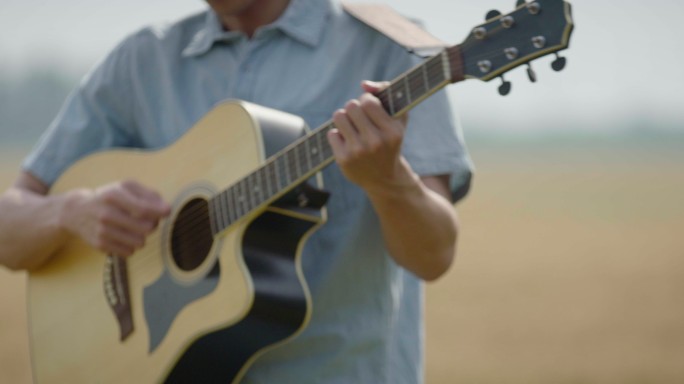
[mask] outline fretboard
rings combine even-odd
[[[220,233],[232,224],[271,203],[332,162],[335,158],[326,136],[335,127],[331,120],[297,140],[267,160],[265,164],[230,187],[211,198],[209,204],[212,228],[214,234]],[[393,80],[388,87],[381,91],[377,95],[385,109],[391,116],[398,116],[404,113],[421,101],[451,82],[450,54],[449,50],[445,50]]]

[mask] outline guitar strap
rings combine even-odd
[[[379,4],[367,4],[352,2],[342,2],[342,6],[345,11],[357,19],[391,39],[405,48],[410,52],[415,53],[421,56],[432,53],[447,46],[447,44],[429,33],[422,28],[415,22],[409,20],[387,5]]]

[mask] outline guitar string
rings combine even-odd
[[[196,236],[197,224],[202,221],[211,220],[212,210],[210,200],[226,192],[228,197],[234,199],[234,206],[239,205],[239,199],[236,200],[233,192],[235,187],[267,169],[281,158],[285,158],[285,163],[291,173],[302,173],[296,179],[316,168],[330,158],[328,158],[312,167],[307,167],[303,160],[310,162],[310,158],[305,157],[309,154],[301,155],[301,146],[314,137],[332,126],[332,122],[330,121],[313,131],[302,140],[298,142],[288,150],[284,150],[273,156],[271,160],[217,195],[206,201],[206,210],[202,207],[196,207],[185,213],[191,218],[184,221],[183,228],[173,231],[185,237]],[[408,80],[413,85],[418,84],[427,88],[423,91],[423,95],[436,88],[443,88],[432,86],[433,82],[439,84],[449,79],[444,76],[444,67],[441,61],[437,58],[443,55],[444,51],[426,60],[392,82],[389,87],[380,92],[376,95],[382,100],[384,105],[387,106],[392,95],[392,86]],[[281,188],[276,194],[271,193],[263,200],[263,192],[260,193],[261,199],[251,194],[251,199],[256,199],[258,203],[246,204],[243,214],[236,214],[235,220],[227,218],[227,225],[224,229],[255,211],[273,196],[285,190],[291,189],[295,183],[289,183],[285,188]],[[453,47],[445,50],[451,64],[456,56],[461,56],[460,52]],[[490,52],[474,58],[491,58],[501,56],[501,52]],[[427,84],[419,73],[424,67],[428,71]],[[452,67],[457,71],[461,71],[466,67],[462,63]],[[461,51],[471,45],[466,42],[461,47]],[[296,172],[297,167],[305,169],[305,172]],[[400,110],[411,104],[412,100],[402,106]],[[215,208],[213,215],[219,214]],[[242,193],[241,198],[247,198]],[[325,141],[326,147],[330,145]]]
[[[427,60],[423,63],[410,70],[406,75],[395,80],[394,85],[408,78],[412,85],[419,83],[424,89],[423,94],[419,94],[419,97],[437,88],[436,85],[448,80],[444,74],[444,66],[441,59],[443,52]],[[291,172],[295,174],[304,174],[317,167],[320,163],[310,169],[305,166],[306,172],[296,172],[297,166],[303,164],[303,159],[309,161],[307,158],[308,154],[304,155],[296,148],[301,148],[301,144],[304,144],[316,135],[321,133],[324,129],[319,128],[314,131],[289,151],[285,151],[278,156],[273,157],[285,157],[286,165]],[[199,206],[185,216],[191,215],[191,219],[185,220],[182,229],[178,229],[174,232],[182,236],[188,236],[187,231],[193,231],[197,224],[201,221],[212,220],[207,216],[211,215],[211,203],[207,200],[208,209],[205,213],[204,207]],[[234,193],[230,197],[231,193],[239,183],[243,182],[264,169],[268,168],[262,167],[238,182],[233,186],[215,196],[219,197],[228,191],[228,198],[233,198],[234,202],[238,205],[240,200],[235,198]],[[246,207],[242,215],[237,215],[235,220],[227,219],[229,225],[248,215],[261,205],[262,202],[269,200],[261,198],[258,203]],[[385,106],[388,106],[388,99],[392,97],[392,85],[379,93],[379,97],[383,100]],[[425,67],[428,74],[426,85],[421,72]],[[412,100],[400,106],[400,110],[411,104]],[[331,127],[331,121],[327,124],[324,124],[322,128]],[[213,209],[215,216],[219,214],[217,209]],[[286,189],[290,188],[294,185],[288,185]],[[242,197],[243,202],[245,197],[243,193]],[[287,156],[292,153],[295,156]],[[275,194],[270,194],[269,198]],[[273,163],[278,160],[274,159]]]
[[[208,200],[205,206],[198,205],[196,208],[190,208],[186,213],[187,220],[184,220],[185,226],[190,229],[179,229],[177,233],[184,235],[187,230],[191,230],[197,224],[202,221],[210,220],[209,215],[214,214],[215,216],[223,215],[216,206],[217,203],[213,203],[214,206],[212,210],[212,202],[223,196],[229,196],[226,198],[232,198],[238,205],[240,199],[230,196],[238,184],[250,180],[252,175],[263,171],[269,167],[260,167],[260,168],[225,190],[217,194]],[[286,179],[285,187],[277,189],[275,193],[268,191],[253,199],[243,199],[244,201],[253,200],[255,201],[246,203],[242,213],[236,212],[235,219],[225,218],[228,223],[223,229],[227,228],[228,226],[253,212],[267,201],[277,194],[290,189],[298,183]],[[305,156],[300,153],[290,157],[285,165],[294,171],[294,164],[298,162],[301,164],[308,161]],[[297,179],[324,163],[324,160],[314,164],[310,169],[308,166],[302,167],[306,170],[300,175],[295,176]],[[312,138],[322,131],[317,131],[307,136],[307,140]],[[245,189],[249,189],[250,183],[248,181]],[[267,190],[267,188],[260,188],[260,190]],[[218,218],[213,221],[221,221]],[[329,152],[324,149],[323,152]],[[271,164],[275,164],[274,160]]]
[[[288,152],[283,152],[282,156],[287,156],[287,153],[293,154],[295,156],[290,156],[286,159],[287,161],[286,165],[290,170],[295,171],[298,167],[305,170],[304,172],[291,172],[300,176],[309,172],[319,166],[320,164],[326,162],[324,160],[311,167],[303,163],[308,163],[312,162],[308,152],[304,151],[297,151],[296,147],[301,149],[301,145],[311,141],[316,135],[319,135],[326,130],[320,128],[315,130],[300,143],[292,148],[293,150]],[[188,227],[192,227],[202,220],[206,220],[206,214],[202,206],[198,206],[195,210],[195,217],[185,221]],[[245,210],[245,214],[241,215],[234,220],[227,220],[230,222],[236,221],[253,211],[253,208],[259,207],[262,202],[266,201],[275,194],[271,193],[267,193],[268,197],[264,200],[262,192],[260,198],[255,199],[259,202],[256,204],[252,204],[253,207],[247,207]],[[437,73],[437,74],[429,76],[429,83],[443,82],[444,80],[444,74],[443,65],[440,65],[440,68],[436,68],[433,72]],[[239,183],[249,179],[261,172],[265,169],[269,169],[269,167],[261,167],[249,175],[242,179]],[[407,75],[407,78],[411,78],[412,83],[414,84],[418,81],[422,82],[422,76],[418,79],[419,74],[414,71],[409,74],[414,74],[413,78]],[[213,197],[220,198],[225,195],[227,191],[229,196],[234,189],[235,185],[222,192]],[[387,93],[383,92],[380,96],[384,100],[384,104],[388,105],[386,97],[389,97]],[[430,84],[424,84],[424,88],[428,90],[436,88]],[[332,123],[327,123],[322,128],[329,127]],[[324,147],[322,152],[331,152],[331,150],[327,150]],[[329,144],[325,140],[325,146],[329,148]],[[180,230],[180,233],[184,233],[186,230]],[[263,191],[265,189],[261,188],[259,190]],[[288,182],[288,187],[292,187],[291,186]],[[419,65],[417,69],[422,68]],[[241,199],[236,199],[233,197],[234,200],[239,200]],[[329,159],[326,155],[325,159]],[[207,204],[211,204],[208,200]],[[409,105],[409,103],[402,107]],[[440,62],[437,64],[441,64],[441,60]]]
[[[228,219],[222,221],[227,221],[229,225],[250,213],[255,207],[259,207],[263,201],[267,201],[273,194],[265,199],[258,199],[254,193],[249,193],[249,199],[256,199],[261,201],[255,204],[253,202],[251,208],[248,203],[241,203],[246,200],[245,194],[241,194],[239,199],[236,200],[234,194],[231,194],[228,190],[228,199],[233,198],[233,206],[237,207],[241,204],[246,205],[244,214],[240,215],[237,215],[235,220]],[[444,50],[438,54],[425,60],[425,61],[409,71],[405,76],[401,76],[392,83],[395,84],[408,79],[413,85],[417,77],[419,77],[418,70],[430,65],[435,59],[439,65],[441,62],[440,58],[444,54]],[[294,160],[291,155],[288,159],[287,156],[289,152],[284,152],[282,155],[286,157],[288,170],[295,174],[304,174],[311,170],[309,169],[304,172],[296,172],[296,170],[301,168],[304,164],[299,153],[297,153],[298,146],[294,146],[292,153],[294,153]],[[452,63],[454,58],[454,57],[461,54],[461,52],[467,50],[471,47],[480,43],[478,40],[468,39],[459,46],[448,48],[445,50]],[[391,86],[380,92],[378,96],[379,96],[386,106],[390,100],[393,102],[397,101],[392,98],[392,94],[387,95],[386,91],[391,90]],[[491,51],[489,52],[485,52],[481,55],[476,55],[470,57],[473,59],[483,59],[501,55],[500,51],[498,52]],[[488,34],[491,36],[499,33],[505,28],[499,24],[495,24],[488,30]],[[261,167],[235,184],[239,187],[239,183],[249,179],[246,178],[248,177],[258,176],[258,172],[266,167]],[[430,86],[435,75],[429,74],[430,79],[426,85],[428,91],[435,87]],[[519,38],[511,40],[514,42],[528,41],[528,38]],[[456,68],[457,71],[463,70],[462,61]],[[400,111],[411,103],[411,102],[401,105]],[[438,72],[444,68],[437,68]],[[441,71],[437,73],[441,78]],[[301,143],[308,143],[307,139]],[[310,161],[310,158],[305,158],[305,160]],[[260,192],[261,197],[263,197],[263,192]],[[432,68],[428,68],[428,72],[432,70]],[[203,214],[198,210],[200,216]],[[411,75],[415,75],[412,80]],[[208,210],[211,211],[211,205]],[[324,125],[329,127],[329,124]],[[460,49],[453,49],[457,47]],[[259,191],[264,190],[260,188]],[[249,181],[247,184],[250,185]]]
[[[271,161],[267,161],[263,166],[239,181],[230,187],[209,199],[200,207],[190,208],[190,212],[183,212],[186,216],[190,215],[190,219],[185,220],[185,225],[183,229],[178,231],[184,234],[188,231],[192,231],[193,226],[196,228],[199,221],[211,220],[212,210],[214,211],[214,216],[220,214],[225,216],[225,212],[220,212],[215,208],[212,209],[212,202],[216,198],[220,198],[221,194],[226,193],[230,193],[229,199],[234,196],[235,187],[239,188],[240,183],[242,183],[260,172],[266,171],[271,176],[271,169],[281,158],[285,158],[285,163],[288,170],[295,174],[299,172],[294,172],[297,168],[292,165],[301,164],[301,154],[297,152],[299,145],[306,144],[309,139],[333,127],[330,121],[315,130],[309,135],[306,136],[306,140],[300,142],[291,148],[294,151],[283,151],[275,155]],[[443,54],[442,52],[426,60],[415,68],[410,71],[406,76],[402,76],[391,83],[389,87],[378,94],[386,107],[388,104],[390,95],[386,93],[391,91],[391,87],[397,84],[401,81],[407,81],[412,85],[408,85],[407,92],[416,91],[412,86],[416,84],[416,78],[421,76],[417,74],[417,69],[422,69],[428,66],[427,70],[431,71],[430,65],[432,60],[441,61],[434,58]],[[451,64],[454,60],[457,57],[460,64],[452,68],[452,73],[462,73],[465,66],[460,56],[467,50],[474,45],[479,44],[477,40],[468,39],[459,46],[460,52],[453,47],[445,49],[448,56]],[[229,212],[227,221],[229,226],[233,223],[248,215],[256,208],[260,207],[264,201],[268,201],[275,194],[271,192],[267,198],[263,199],[263,194],[259,202],[255,204],[251,207],[247,206],[244,213],[240,215],[236,212],[235,219],[231,219]],[[423,94],[433,90],[432,84],[434,80],[438,80],[436,84],[442,83],[443,79],[441,71],[437,75],[429,73],[427,83]],[[501,51],[491,52],[484,52],[480,55],[469,55],[470,61],[477,61],[481,59],[489,59],[501,55]],[[504,28],[500,25],[496,25],[491,29],[487,31],[489,35],[498,33]],[[299,173],[305,174],[323,164],[327,160],[324,160],[312,167],[308,167],[307,171]],[[287,183],[286,187],[281,189],[276,194],[284,190],[290,189],[294,186],[294,182]],[[239,202],[235,201],[229,201],[228,204],[232,204],[233,207],[238,207]],[[529,38],[523,39],[513,39],[517,42],[527,42]],[[399,108],[399,112],[405,107],[411,104],[411,101]],[[273,180],[278,184],[280,183],[276,174]],[[290,156],[290,152],[295,154],[295,160]],[[220,207],[220,204],[213,203],[214,207]],[[250,199],[257,199],[252,193]],[[219,219],[215,217],[214,222],[218,223]],[[321,141],[327,144],[327,140]],[[442,71],[444,68],[437,68]],[[305,159],[310,162],[310,158]],[[198,235],[193,233],[193,237]],[[245,198],[244,194],[240,197]],[[545,54],[551,53],[547,51]],[[326,155],[326,159],[330,158]],[[404,104],[404,101],[399,102]]]
[[[207,200],[205,204],[199,204],[195,207],[184,213],[187,219],[183,221],[178,222],[179,227],[174,226],[172,231],[172,236],[184,237],[188,241],[198,236],[204,231],[197,225],[208,220],[212,220],[211,215],[214,215],[213,221],[218,222],[222,220],[216,218],[222,214],[216,208],[216,200],[212,200]],[[267,198],[264,199],[263,191],[260,195],[254,198],[257,203],[244,204],[243,214],[235,213],[236,219],[224,219],[223,221],[227,221],[228,226],[231,224],[248,215],[261,205],[261,203],[268,200],[274,194],[270,193],[266,194]],[[297,168],[292,165],[299,163],[303,164],[302,158],[307,159],[299,151],[288,152],[295,155],[286,158],[288,167],[293,171]],[[236,204],[234,205],[240,205],[241,199],[236,199],[234,195],[230,196],[230,192],[234,192],[236,188],[232,187],[227,195],[229,199],[232,197]],[[262,170],[267,168],[259,168],[253,175]],[[250,178],[246,178],[241,181],[248,181]],[[217,195],[217,197],[222,196],[226,196],[225,194]],[[212,201],[215,203],[212,210]],[[310,167],[304,167],[308,171]],[[319,130],[314,134],[319,134]],[[296,171],[292,173],[298,174]],[[245,183],[249,186],[249,182]],[[244,200],[244,193],[242,197]],[[290,188],[292,185],[288,185]]]
[[[394,80],[394,84],[398,83],[407,79],[414,85],[419,82],[421,77],[418,71],[431,64],[432,61],[436,61],[438,65],[441,64],[441,60],[436,59],[443,55],[444,51],[426,60],[409,71],[406,75]],[[455,56],[460,55],[460,52],[454,48],[459,47],[461,52],[471,46],[479,43],[476,41],[467,41],[459,46],[448,48],[447,47],[446,52],[452,63]],[[301,161],[301,156],[295,153],[296,160],[287,159],[288,170],[297,170],[296,166],[304,165]],[[489,51],[480,56],[475,55],[474,58],[487,58],[501,55],[500,52],[495,52]],[[387,105],[390,97],[386,95],[386,91],[390,89],[389,87],[381,92],[377,95],[383,100],[385,105]],[[435,76],[441,76],[441,70],[444,68],[438,68],[438,75],[429,74],[428,86],[428,90],[435,88],[430,86]],[[488,32],[497,32],[504,27],[497,26]],[[455,69],[458,70],[462,70],[464,66],[462,65],[457,65]],[[260,168],[249,176],[257,175],[262,168]],[[227,220],[230,222],[238,221],[236,220],[245,215],[241,215],[234,220]],[[245,209],[246,213],[251,211],[250,206]],[[411,104],[410,103],[403,105],[399,110]],[[269,200],[268,199],[259,199],[263,201]],[[432,68],[428,68],[428,72],[432,70]],[[250,194],[251,199],[255,197]],[[258,206],[261,204],[252,204]],[[409,90],[415,88],[411,87]],[[306,171],[301,173],[307,173]]]

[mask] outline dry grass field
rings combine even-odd
[[[684,148],[598,147],[583,151],[561,147],[548,149],[498,149],[486,147],[472,149],[478,168],[472,193],[458,208],[463,226],[458,260],[447,276],[427,287],[427,383],[684,383],[684,206]],[[25,275],[0,268],[0,383],[30,383],[24,300]],[[0,173],[0,189],[4,189],[14,176],[20,153],[2,150]]]

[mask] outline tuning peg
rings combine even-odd
[[[530,63],[527,63],[527,73],[529,80],[533,83],[535,83],[537,81],[537,77],[536,73],[533,69]]]
[[[521,6],[522,5],[526,3],[526,0],[517,0],[516,3],[516,8]]]
[[[567,62],[566,58],[559,56],[557,53],[555,54],[556,58],[552,63],[551,66],[553,70],[558,72],[559,71],[563,70],[565,67]]]
[[[501,15],[501,12],[497,10],[490,10],[486,15],[486,21],[499,16]]]
[[[511,90],[512,84],[511,86],[511,82],[505,80],[503,76],[501,76],[502,83],[499,87],[498,90],[500,95],[505,96],[509,94]]]

